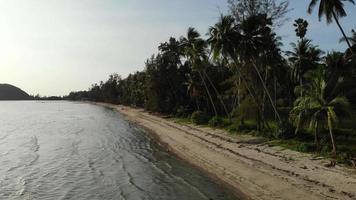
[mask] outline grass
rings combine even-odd
[[[310,142],[306,142],[300,141],[296,139],[292,139],[286,140],[274,139],[276,140],[271,140],[267,143],[270,145],[275,146],[279,146],[283,148],[292,150],[300,152],[309,153],[315,152],[314,143]]]
[[[181,118],[173,117],[171,118],[174,122],[178,123],[187,124],[191,124],[192,123],[190,119],[191,118]]]
[[[330,156],[331,148],[328,132],[326,131],[320,136],[321,140],[321,147],[318,151],[314,142],[314,136],[307,130],[304,131],[304,133],[299,134],[289,139],[277,139],[272,136],[274,135],[266,131],[262,132],[256,130],[257,128],[257,124],[255,120],[246,120],[242,123],[236,119],[229,120],[228,118],[222,118],[222,125],[218,126],[212,127],[207,124],[200,125],[198,126],[205,127],[210,127],[216,129],[222,129],[226,131],[231,134],[244,134],[256,136],[263,137],[268,139],[268,144],[273,146],[277,146],[299,152],[308,153],[315,153],[319,155],[327,158]],[[349,122],[347,128],[341,128],[334,130],[337,143],[338,153],[337,161],[341,163],[351,164],[350,159],[356,157],[356,125],[353,125]],[[193,124],[190,118],[174,117],[173,116],[172,120],[177,123],[186,124]],[[268,125],[271,127],[272,132],[278,128],[278,124],[274,121],[268,121]]]

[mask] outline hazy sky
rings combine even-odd
[[[208,27],[216,22],[219,16],[219,11],[226,12],[226,0],[220,0],[0,0],[0,83],[8,83],[16,85],[31,94],[52,95],[64,95],[71,91],[88,89],[92,83],[107,79],[109,74],[116,72],[125,77],[130,73],[143,69],[145,60],[152,54],[157,52],[158,43],[168,40],[170,36],[178,37],[184,34],[189,26],[195,27],[204,35],[207,31]],[[318,22],[317,16],[306,16],[306,8],[309,1],[299,0],[291,0],[291,6],[295,9],[288,14],[293,19],[301,16],[306,19],[310,20],[310,31],[308,36],[313,39],[315,43],[326,49],[342,49],[346,46],[338,44],[339,32],[335,24],[326,26],[325,22]],[[296,40],[292,26],[292,20],[277,32],[282,37],[287,47],[290,41]],[[350,17],[341,21],[348,33],[351,28],[355,28],[356,11],[355,6],[346,5]]]

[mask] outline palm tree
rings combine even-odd
[[[352,47],[341,25],[339,21],[339,18],[347,16],[346,12],[343,7],[344,7],[344,1],[347,1],[353,4],[355,4],[354,0],[311,0],[311,2],[309,5],[308,9],[308,13],[311,14],[314,8],[319,1],[320,1],[318,14],[319,18],[319,21],[324,15],[326,18],[326,20],[329,25],[334,19],[337,24],[348,46],[351,50],[352,52]]]
[[[227,15],[221,15],[219,22],[209,28],[209,37],[208,42],[210,45],[213,60],[217,61],[218,60],[224,60],[228,62],[231,61],[233,62],[234,69],[232,70],[238,78],[242,83],[257,106],[258,102],[251,88],[248,84],[246,77],[242,73],[240,69],[241,64],[238,60],[237,51],[236,53],[237,41],[239,40],[239,36],[237,28],[234,17]]]
[[[356,34],[355,30],[353,30],[351,31],[352,35],[351,37],[347,37],[347,39],[351,44],[352,46],[356,45]],[[341,38],[340,41],[341,42],[346,42],[346,39],[345,38]]]
[[[185,56],[186,56],[188,61],[192,67],[192,70],[197,72],[199,75],[202,81],[208,95],[210,101],[212,105],[214,112],[216,116],[218,115],[216,107],[213,100],[212,96],[206,83],[205,79],[203,75],[204,66],[208,60],[207,55],[206,47],[206,43],[202,38],[201,40],[200,35],[194,28],[190,27],[187,32],[187,36],[180,39],[181,45],[184,50]]]
[[[326,68],[320,66],[319,68],[309,73],[308,76],[310,83],[305,86],[305,94],[301,96],[295,101],[294,106],[290,113],[292,122],[297,126],[296,134],[304,124],[309,124],[309,128],[310,128],[314,131],[315,143],[318,144],[318,134],[319,128],[323,126],[327,127],[329,132],[332,145],[332,152],[333,156],[336,156],[336,144],[333,133],[334,128],[338,121],[339,114],[347,113],[350,108],[350,105],[347,99],[342,95],[338,89],[343,80],[340,76],[336,84],[333,82],[328,82],[328,80],[326,72]]]
[[[275,34],[273,34],[271,27],[272,23],[271,19],[265,14],[259,14],[261,15],[252,16],[243,21],[239,26],[239,31],[238,52],[240,59],[244,61],[246,66],[251,65],[255,71],[260,82],[261,82],[264,91],[267,96],[270,103],[277,117],[280,124],[283,122],[274,103],[271,95],[268,89],[265,81],[262,76],[260,72],[259,67],[263,66],[267,67],[266,63],[263,63],[262,60],[271,50],[271,44],[275,42]]]
[[[288,59],[292,66],[291,75],[292,80],[296,82],[299,82],[299,85],[302,86],[303,84],[303,77],[306,72],[315,68],[321,60],[321,57],[323,53],[318,47],[311,44],[311,40],[303,38],[296,44],[295,43],[291,43],[292,49],[294,50],[285,52],[289,57]],[[300,93],[301,97],[303,93],[303,88],[301,87],[300,87],[301,94]]]
[[[351,31],[352,35],[351,37],[347,37],[347,39],[347,40],[344,38],[342,38],[341,37],[340,42],[347,42],[348,39],[348,41],[351,43],[352,47],[351,49],[349,48],[346,50],[345,55],[347,58],[352,58],[352,54],[353,56],[352,51],[353,53],[356,49],[356,34],[355,30],[353,30]]]
[[[242,62],[244,66],[252,64],[263,86],[263,89],[267,95],[274,111],[280,123],[282,121],[280,117],[264,80],[256,65],[256,61],[264,51],[266,46],[271,44],[270,43],[266,44],[266,34],[271,40],[271,29],[267,26],[272,22],[264,15],[251,16],[240,24],[236,25],[234,22],[234,18],[230,16],[221,16],[220,21],[212,27],[211,26],[209,31],[210,37],[208,41],[211,45],[214,59],[218,59],[220,55],[224,58],[228,58],[233,61],[235,67],[240,66]],[[237,70],[240,72],[240,76],[239,76],[253,98],[257,105],[260,105],[252,91],[248,86],[246,78],[241,74],[242,70]]]
[[[293,25],[295,27],[296,27],[295,31],[297,36],[301,39],[303,39],[304,38],[306,34],[308,29],[307,29],[309,24],[308,23],[307,21],[301,18],[298,18]]]
[[[237,28],[234,23],[235,21],[233,17],[229,15],[224,16],[222,15],[221,14],[220,21],[213,26],[209,28],[209,33],[210,38],[208,39],[208,43],[210,44],[212,52],[213,59],[216,60],[221,59],[221,57],[225,58],[229,57],[233,60],[236,60],[236,52],[235,50],[236,46],[236,42],[238,39]]]
[[[202,87],[200,83],[196,80],[198,77],[196,78],[197,73],[196,73],[191,72],[186,74],[186,80],[185,84],[187,88],[187,92],[192,99],[194,99],[196,106],[197,109],[200,110],[199,98],[202,96],[201,93],[202,89],[200,88]]]

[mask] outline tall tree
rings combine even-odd
[[[356,59],[352,52],[355,52],[356,50],[356,34],[355,30],[352,30],[351,33],[352,35],[349,37],[347,37],[348,41],[351,43],[352,47],[351,49],[349,48],[346,50],[345,55],[348,58],[354,59],[355,62],[356,60]],[[340,42],[347,42],[347,41],[343,36],[340,40]]]
[[[351,44],[352,46],[356,45],[356,31],[354,30],[351,31],[352,35],[351,37],[347,37],[347,38]],[[341,38],[340,41],[341,42],[346,42],[346,39],[345,38]]]
[[[311,40],[303,38],[304,39],[299,40],[297,44],[293,43],[291,43],[292,49],[292,51],[287,51],[288,59],[292,67],[291,76],[292,80],[296,82],[298,82],[301,87],[303,84],[303,77],[306,72],[310,70],[315,69],[321,60],[321,56],[323,52],[316,46],[315,46],[311,44]],[[301,93],[302,95],[302,91],[301,89]]]
[[[349,2],[353,4],[355,4],[354,0],[311,0],[311,1],[308,8],[308,13],[311,14],[314,8],[317,4],[319,1],[319,12],[318,10],[319,21],[324,15],[326,18],[327,25],[333,22],[333,20],[336,22],[348,46],[351,50],[352,52],[352,47],[339,21],[339,17],[340,18],[347,16],[346,12],[344,8],[344,3],[342,2]]]
[[[206,63],[208,59],[206,47],[206,43],[201,37],[200,39],[200,35],[194,28],[190,27],[188,29],[186,37],[182,37],[180,41],[182,46],[184,50],[185,56],[186,56],[189,63],[192,67],[193,71],[196,71],[199,75],[204,86],[209,99],[213,108],[215,115],[217,116],[218,114],[213,98],[204,77],[204,73],[203,72],[206,65]]]
[[[292,25],[297,28],[295,30],[297,37],[300,37],[298,38],[302,39],[304,38],[306,34],[308,29],[307,29],[309,24],[308,23],[307,21],[301,18],[297,18],[299,19],[296,19],[294,24]]]
[[[350,109],[350,105],[347,99],[340,92],[340,84],[342,84],[342,80],[340,76],[337,83],[328,81],[328,79],[325,67],[320,67],[316,70],[312,71],[308,74],[309,82],[305,87],[305,94],[297,99],[291,112],[291,118],[297,127],[296,132],[299,131],[303,124],[309,124],[309,127],[314,130],[315,138],[317,144],[319,127],[325,126],[328,129],[332,146],[332,152],[335,157],[336,153],[336,142],[334,136],[333,131],[338,121],[338,117],[342,114],[347,113]]]
[[[278,119],[279,123],[282,123],[282,120],[274,103],[271,95],[268,89],[266,82],[262,76],[259,68],[264,67],[266,71],[267,63],[263,62],[263,58],[268,54],[270,50],[274,50],[275,49],[270,49],[271,43],[275,42],[275,35],[272,31],[271,27],[272,23],[271,18],[268,18],[266,14],[260,14],[258,15],[249,17],[245,20],[239,25],[239,33],[238,52],[240,59],[244,61],[245,66],[252,66],[263,88],[263,90],[267,96],[272,108]]]
[[[245,76],[242,72],[237,52],[237,42],[239,41],[239,37],[238,28],[235,24],[235,19],[230,15],[225,16],[221,15],[219,22],[209,28],[209,36],[208,42],[210,46],[212,53],[213,60],[217,61],[218,60],[223,60],[228,63],[231,61],[233,67],[232,71],[235,73],[234,77],[238,77],[239,80],[235,80],[235,84],[238,86],[239,94],[240,96],[240,88],[241,88],[239,84],[241,81],[238,81],[241,79],[243,84],[246,89],[256,105],[260,108],[258,102],[254,93]]]
[[[290,11],[289,6],[289,0],[276,1],[278,0],[228,0],[228,4],[229,6],[230,12],[235,18],[239,23],[246,19],[252,16],[255,16],[260,14],[264,14],[268,15],[268,17],[272,19],[274,26],[282,26],[288,19],[286,16],[289,11]]]

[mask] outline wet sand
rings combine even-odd
[[[172,121],[149,113],[141,109],[136,109],[119,105],[101,104],[100,105],[112,108],[123,114],[130,121],[148,130],[147,132],[170,151],[186,161],[210,174],[211,176],[234,190],[238,196],[245,199],[356,199],[356,174],[355,170],[340,166],[329,168],[324,166],[329,160],[311,155],[284,149],[280,147],[270,147],[260,138],[244,135],[232,136],[228,135],[225,131],[199,127],[189,124],[179,124]]]

